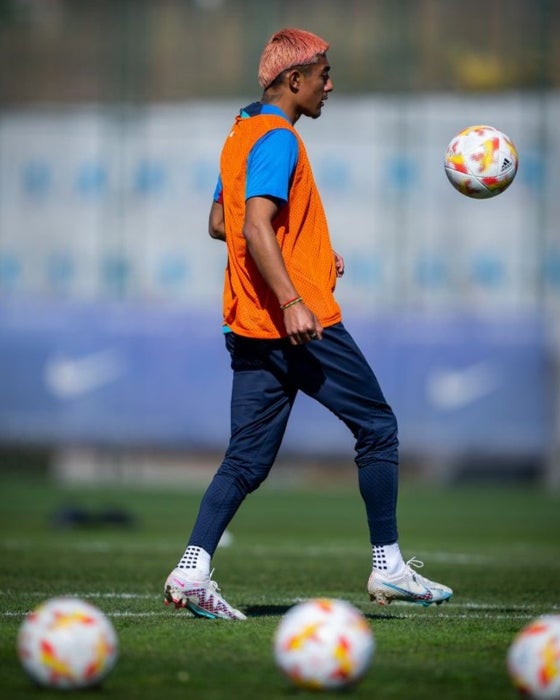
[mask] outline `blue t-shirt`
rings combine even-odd
[[[277,128],[268,132],[255,143],[249,154],[247,161],[247,172],[245,198],[260,196],[267,196],[272,197],[284,204],[287,202],[290,183],[298,157],[298,145],[296,136],[289,129]],[[256,102],[240,110],[241,117],[249,118],[257,114],[274,114],[280,116],[289,121],[283,111],[274,105],[263,104]],[[214,195],[214,201],[221,201],[222,183],[219,176]]]

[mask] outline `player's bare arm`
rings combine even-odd
[[[208,228],[209,235],[213,238],[218,240],[225,241],[226,237],[225,231],[224,212],[223,205],[219,202],[213,201],[210,210]]]
[[[271,223],[278,211],[278,205],[273,200],[263,197],[251,197],[246,204],[246,214],[243,233],[247,242],[249,252],[263,278],[275,295],[281,307],[299,298],[299,294],[289,276]],[[306,305],[304,300],[287,306],[283,312],[286,331],[291,343],[297,345],[322,337],[322,327],[315,315]]]

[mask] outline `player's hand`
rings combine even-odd
[[[283,311],[284,322],[291,345],[301,345],[314,340],[321,340],[323,335],[323,328],[314,314],[302,301],[289,307]]]
[[[343,276],[345,271],[345,265],[343,257],[334,250],[335,266],[337,278]]]

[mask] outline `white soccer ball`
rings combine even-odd
[[[445,173],[455,189],[466,196],[477,199],[486,199],[496,196],[509,187],[515,177],[518,167],[518,154],[515,146],[508,136],[491,126],[477,125],[465,129],[452,138],[447,148],[444,159]]]
[[[49,599],[27,615],[20,627],[17,640],[17,652],[24,670],[35,682],[43,686],[62,689],[78,689],[98,685],[116,663],[118,648],[117,635],[109,619],[96,607],[80,599],[62,597]]]
[[[560,700],[560,615],[545,615],[535,619],[517,634],[508,650],[507,659],[507,667],[514,686],[527,696],[536,700]]]
[[[362,678],[371,662],[375,648],[375,640],[370,627],[362,613],[346,601],[335,599],[312,599],[296,605],[285,614],[276,630],[274,641],[274,654],[277,666],[295,685],[310,689],[321,690],[341,688],[356,683]]]

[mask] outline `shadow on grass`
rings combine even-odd
[[[287,613],[294,605],[253,605],[243,608],[248,617],[280,617]],[[377,621],[386,620],[405,619],[406,615],[390,614],[385,613],[381,614],[368,613],[363,615],[368,619]]]
[[[386,621],[393,620],[400,620],[408,618],[406,615],[390,614],[382,614],[364,613],[364,617],[369,620],[381,621],[388,620]]]
[[[267,617],[282,616],[293,606],[291,605],[254,605],[243,608],[248,617]]]

